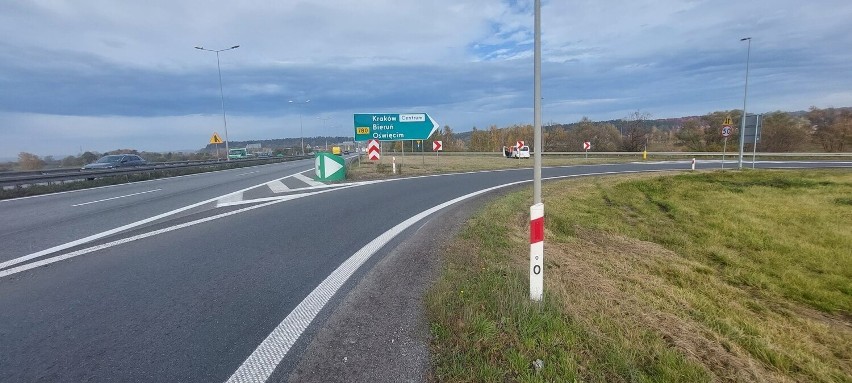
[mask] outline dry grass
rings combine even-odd
[[[381,161],[368,161],[365,156],[361,156],[361,161],[355,161],[347,170],[347,179],[359,181],[363,180],[382,179],[395,176],[392,172],[392,162],[394,157],[397,167],[397,176],[411,176],[444,173],[504,169],[533,168],[533,159],[513,159],[505,158],[499,153],[463,154],[440,154],[428,153],[424,155],[407,153],[403,157],[400,153],[384,154]],[[543,166],[560,166],[641,161],[641,153],[634,154],[617,157],[591,157],[586,159],[581,156],[547,156],[542,159]]]
[[[852,193],[852,173],[845,171],[779,172],[717,172],[686,176],[639,175],[627,177],[575,180],[546,184],[545,302],[539,307],[531,306],[526,296],[528,265],[528,192],[510,195],[490,205],[470,222],[456,243],[449,245],[446,254],[447,271],[428,297],[433,330],[436,381],[606,381],[852,382],[852,251],[852,210],[844,198]],[[545,369],[537,373],[529,366],[535,358],[545,360]],[[738,199],[732,204],[718,204],[720,200]]]

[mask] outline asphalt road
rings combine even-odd
[[[423,344],[411,344],[421,330],[400,328],[408,320],[394,323],[401,344],[408,344],[415,367],[386,375],[363,372],[356,376],[324,360],[329,351],[346,349],[342,336],[385,329],[385,323],[353,322],[350,313],[387,312],[387,306],[400,307],[400,317],[415,320],[417,305],[404,304],[427,284],[434,261],[410,258],[441,233],[453,231],[455,220],[441,221],[472,200],[480,200],[508,185],[528,185],[533,173],[529,169],[422,177],[324,187],[294,184],[295,174],[313,167],[306,161],[185,177],[27,199],[0,202],[2,248],[0,270],[0,376],[2,382],[86,381],[253,382],[294,380],[345,381],[354,376],[418,380],[424,364]],[[543,170],[543,178],[689,169],[687,161],[550,168]],[[386,337],[379,337],[383,343],[360,345],[359,353],[395,354]],[[792,163],[765,163],[772,167],[852,166],[849,162]],[[281,178],[284,189],[263,185]],[[189,206],[195,206],[151,221],[150,219]],[[399,293],[410,282],[414,294]]]

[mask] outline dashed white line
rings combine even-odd
[[[75,207],[98,203],[127,197],[156,192],[161,190],[163,189],[153,189],[155,190],[151,190],[143,192],[136,193],[120,196],[109,198],[93,201],[72,205],[70,206]]]

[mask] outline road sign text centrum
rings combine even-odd
[[[389,114],[391,113],[380,113],[376,114],[354,114],[355,136],[355,141],[363,141],[371,139],[375,139],[383,141],[404,140],[419,140],[428,139],[438,127],[437,123],[425,113]]]

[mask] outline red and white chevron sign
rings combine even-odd
[[[368,159],[372,161],[380,159],[380,145],[379,140],[373,139],[368,141],[367,147]]]
[[[433,151],[442,151],[442,141],[433,141]]]

